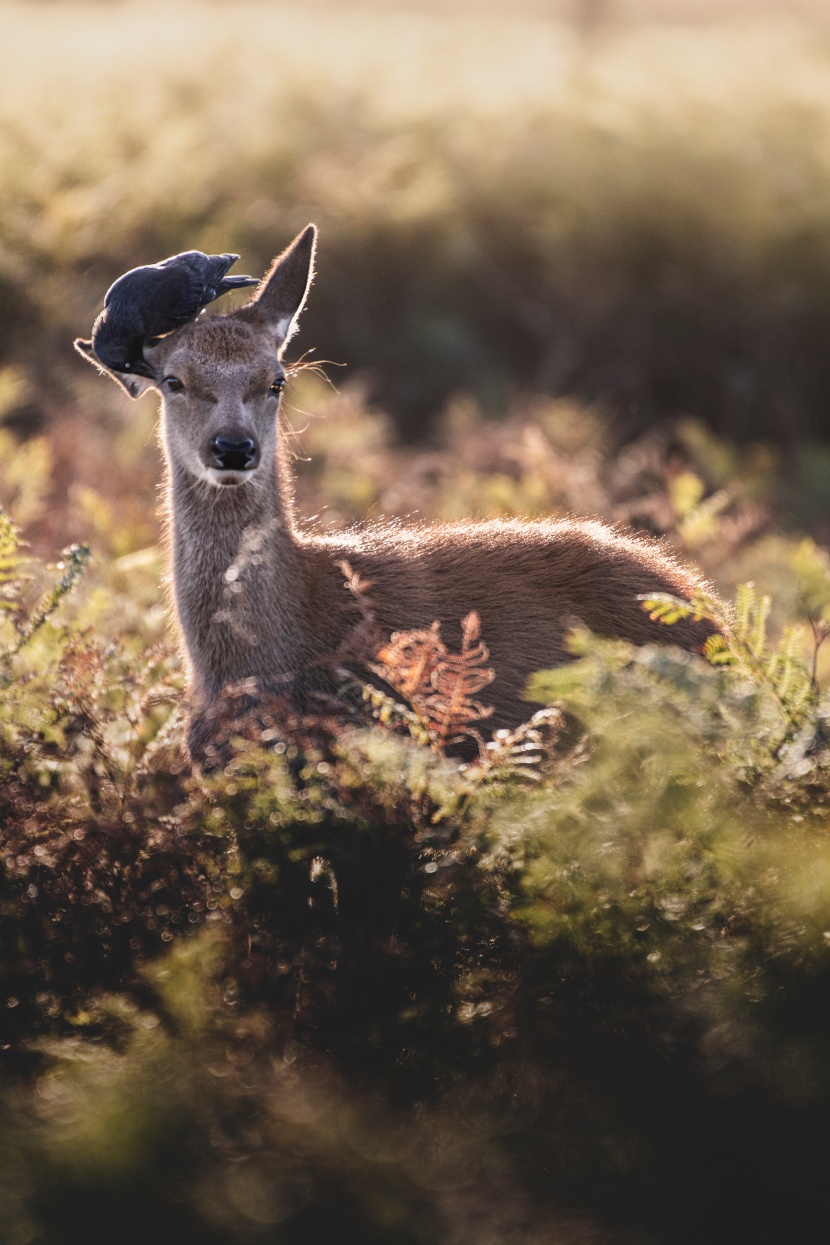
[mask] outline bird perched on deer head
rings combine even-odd
[[[143,357],[143,347],[148,341],[166,334],[195,319],[207,305],[231,290],[258,285],[257,278],[245,275],[227,276],[228,270],[239,257],[235,254],[208,255],[196,250],[175,255],[157,263],[132,269],[117,279],[105,294],[104,308],[93,325],[91,349],[103,365],[119,372],[152,378],[152,373]]]

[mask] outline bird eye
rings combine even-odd
[[[178,393],[183,391],[184,387],[183,383],[176,376],[165,376],[163,382],[171,393]]]
[[[274,380],[270,387],[270,392],[275,395],[279,396],[285,385],[285,377],[279,377]]]

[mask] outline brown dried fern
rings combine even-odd
[[[335,651],[324,656],[318,663],[330,668],[342,679],[350,680],[353,676],[355,667],[365,667],[373,657],[384,638],[377,621],[370,593],[374,581],[362,578],[346,559],[337,564],[344,577],[344,586],[351,595],[357,614],[357,619],[347,635]]]
[[[413,698],[422,699],[431,694],[433,674],[447,657],[447,649],[440,636],[440,623],[436,621],[427,629],[417,629],[393,633],[389,642],[378,649],[376,664],[372,667],[402,695],[412,703]]]
[[[440,623],[436,622],[429,628],[393,633],[389,642],[380,648],[369,667],[408,702],[421,721],[433,747],[440,752],[471,737],[481,746],[480,736],[473,725],[492,715],[493,709],[475,698],[495,678],[495,672],[487,666],[489,651],[481,638],[479,616],[474,610],[462,620],[462,644],[460,653],[450,653],[440,635]]]

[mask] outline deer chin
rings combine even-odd
[[[240,488],[250,483],[255,473],[255,470],[225,470],[209,467],[204,469],[203,478],[209,483],[218,488]]]

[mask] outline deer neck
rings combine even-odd
[[[294,532],[292,499],[283,464],[276,459],[271,466],[259,468],[256,479],[238,487],[220,488],[204,483],[174,464],[169,464],[170,530],[175,603],[190,661],[193,692],[211,697],[228,684],[252,677],[276,690],[298,669],[302,636],[302,604],[304,596],[299,573],[299,546]]]

